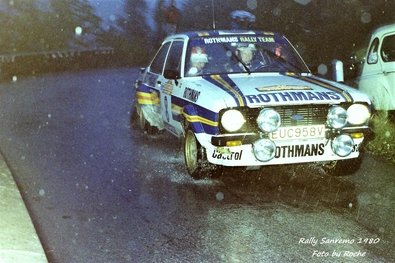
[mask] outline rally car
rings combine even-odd
[[[350,87],[312,75],[305,63],[287,38],[279,33],[254,31],[208,31],[206,32],[188,32],[167,37],[147,68],[142,68],[139,76],[135,83],[134,117],[141,128],[148,132],[155,130],[165,130],[183,139],[183,148],[186,168],[192,177],[200,178],[213,174],[213,170],[223,167],[243,167],[260,168],[261,166],[306,163],[316,163],[335,173],[340,172],[345,174],[353,172],[359,166],[355,165],[360,158],[360,147],[369,132],[369,125],[371,103],[366,95]]]

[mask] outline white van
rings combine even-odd
[[[362,69],[358,84],[358,88],[369,96],[376,110],[395,111],[395,24],[380,27],[373,32],[371,37]]]

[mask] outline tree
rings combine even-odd
[[[4,52],[28,52],[45,49],[46,45],[46,41],[49,37],[46,33],[46,20],[48,16],[48,12],[40,9],[34,0],[16,0],[9,3],[5,10],[0,13],[0,22],[2,23],[2,27],[0,30],[0,49]]]
[[[0,31],[0,49],[2,53],[7,52],[21,53],[22,52],[35,52],[53,50],[65,50],[73,48],[87,48],[96,46],[96,35],[100,33],[100,18],[95,15],[92,7],[87,0],[49,0],[49,5],[44,5],[38,1],[34,0],[12,0],[4,7],[4,11],[0,11],[0,21],[2,24]],[[76,35],[75,31],[78,26],[82,31],[82,35]]]
[[[149,15],[147,5],[145,0],[125,0],[124,10],[125,15],[117,20],[117,28],[114,28],[108,33],[112,35],[111,46],[115,48],[120,53],[122,58],[134,64],[142,65],[148,62],[147,59],[151,57],[152,45],[152,29],[148,26],[147,19]],[[108,37],[106,42],[108,43]]]
[[[227,0],[226,2],[218,0],[190,0],[185,2],[182,7],[182,20],[179,31],[200,30],[209,30],[213,29],[214,19],[215,21],[216,29],[230,29],[231,24],[230,13],[235,10],[242,9],[249,11],[248,6],[246,6],[245,1],[231,0]]]
[[[50,0],[50,5],[52,13],[49,25],[54,33],[52,42],[54,47],[73,48],[91,48],[96,46],[96,36],[100,34],[102,30],[100,26],[101,20],[94,12],[93,8],[90,4],[88,0]],[[76,34],[76,29],[81,30],[81,35]]]

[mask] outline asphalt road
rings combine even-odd
[[[329,177],[317,168],[309,166],[287,166],[279,168],[273,167],[258,171],[229,170],[222,178],[195,181],[188,176],[184,167],[179,141],[166,133],[153,136],[147,135],[130,126],[129,120],[133,96],[133,83],[138,70],[121,68],[69,73],[21,79],[14,83],[0,83],[0,146],[24,198],[49,260],[53,262],[276,262],[394,262],[395,181],[393,177],[394,166],[367,156],[360,171],[349,177]]]

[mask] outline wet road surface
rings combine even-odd
[[[0,84],[0,148],[6,159],[18,184],[50,261],[55,262],[391,262],[395,261],[394,244],[395,185],[390,173],[393,166],[367,156],[359,172],[349,177],[329,177],[317,168],[309,166],[270,167],[259,171],[228,170],[222,178],[195,181],[188,176],[184,167],[179,140],[167,134],[147,135],[129,125],[133,94],[133,83],[138,70],[123,68],[69,73],[22,79],[15,82]]]

